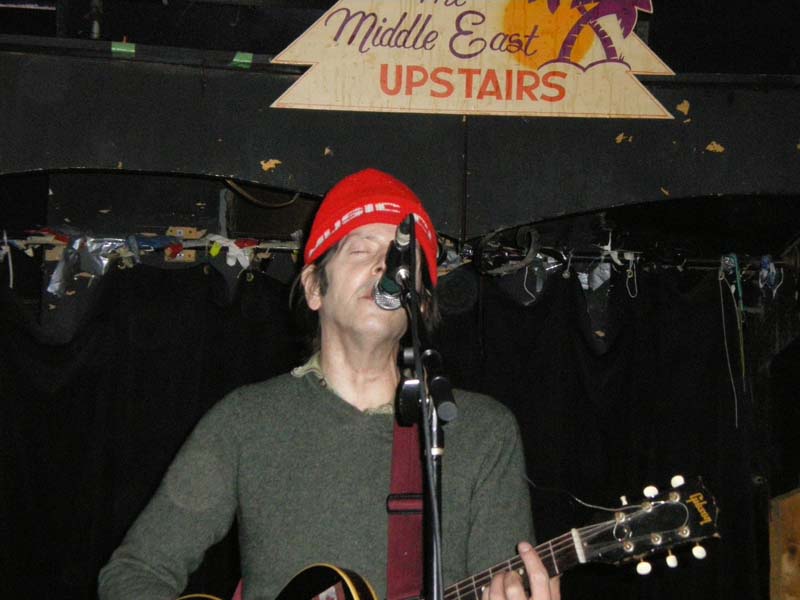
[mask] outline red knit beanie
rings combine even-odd
[[[322,202],[315,217],[304,253],[305,264],[312,264],[329,249],[353,230],[366,224],[381,223],[397,226],[411,213],[415,214],[417,240],[426,258],[432,284],[437,285],[437,237],[434,227],[419,198],[403,183],[390,175],[375,169],[367,169],[344,178],[329,191]]]

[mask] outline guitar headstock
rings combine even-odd
[[[579,536],[584,562],[602,562],[616,564],[637,560],[641,561],[636,570],[641,574],[648,574],[651,566],[643,560],[648,555],[660,552],[668,552],[667,564],[671,567],[677,566],[677,559],[670,553],[673,547],[699,541],[711,537],[719,537],[717,529],[718,508],[714,499],[699,477],[685,482],[681,476],[672,477],[671,489],[662,493],[652,486],[645,487],[644,498],[637,503],[621,506],[614,514],[614,519],[578,529],[573,533]],[[692,553],[697,558],[705,558],[705,549],[697,543]]]

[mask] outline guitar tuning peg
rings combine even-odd
[[[676,556],[670,550],[667,557],[666,558],[666,563],[669,568],[676,568],[678,565],[678,560]]]
[[[652,565],[648,561],[642,560],[636,565],[636,571],[638,575],[644,576],[650,574],[652,570]]]
[[[672,488],[678,488],[684,485],[685,481],[684,477],[682,475],[678,474],[672,477],[670,481]]]
[[[658,495],[659,491],[656,487],[652,485],[648,485],[648,486],[644,488],[643,493],[645,497],[650,498],[654,498]]]
[[[706,550],[703,546],[698,543],[692,549],[692,553],[695,558],[699,560],[706,558],[707,554]]]

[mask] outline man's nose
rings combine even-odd
[[[383,273],[386,269],[386,253],[380,253],[376,258],[373,265],[373,273],[378,274]]]

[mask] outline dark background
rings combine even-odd
[[[638,273],[638,297],[629,297],[624,269],[615,269],[612,284],[591,293],[582,291],[576,276],[551,278],[537,302],[523,307],[520,276],[483,277],[467,266],[441,279],[445,318],[437,341],[455,385],[488,392],[513,409],[523,427],[538,535],[542,541],[596,516],[570,498],[566,490],[593,504],[614,504],[622,493],[634,498],[646,483],[665,487],[672,474],[702,475],[719,502],[721,539],[706,543],[710,556],[701,563],[682,550],[676,572],[654,559],[654,575],[639,579],[630,567],[583,567],[563,577],[564,598],[768,598],[768,500],[799,485],[797,370],[800,360],[796,241],[800,228],[796,188],[778,196],[672,197],[663,204],[593,212],[570,206],[571,215],[536,223],[550,245],[576,249],[606,242],[609,228],[629,248],[650,250]],[[6,263],[0,264],[0,417],[3,532],[3,589],[23,597],[93,598],[97,572],[153,491],[172,456],[199,417],[230,388],[287,370],[303,358],[303,338],[286,307],[292,262],[283,256],[262,270],[238,277],[204,265],[168,270],[148,266],[112,271],[103,279],[73,282],[75,294],[58,300],[42,292],[50,274],[39,253],[32,259],[13,250],[16,288],[8,290]],[[93,19],[100,24],[99,40],[127,40],[141,44],[274,54],[297,36],[333,2],[104,2],[39,2],[39,11],[0,1],[0,33],[44,36],[59,40],[89,40]],[[214,225],[216,214],[191,211],[199,196],[211,206],[223,184],[213,180],[54,173],[0,178],[0,225],[14,232],[71,218],[78,228],[109,234],[172,224],[176,216]],[[676,73],[800,74],[800,40],[794,31],[800,8],[790,2],[680,2],[663,0],[640,27],[650,46]],[[784,264],[786,279],[775,299],[757,289],[751,272],[745,287],[744,337],[747,372],[742,384],[735,308],[716,271],[721,253],[736,252],[755,261],[768,251]],[[311,215],[317,199],[309,197],[288,216],[236,203],[232,231],[255,236],[286,235]],[[211,551],[190,589],[227,597],[237,578],[235,545],[229,540]],[[732,131],[748,125],[746,107],[728,125]],[[572,270],[590,270],[598,259],[596,252]],[[96,211],[115,201],[111,223]],[[773,134],[782,129],[779,116],[769,123]],[[693,259],[686,269],[676,269],[687,256]],[[732,360],[732,383],[725,354]],[[607,150],[600,160],[614,161]]]
[[[332,0],[167,0],[105,0],[93,9],[90,0],[34,0],[25,3],[3,0],[3,18],[0,22],[0,33],[22,33],[30,35],[49,35],[88,39],[92,34],[92,21],[100,22],[99,39],[128,41],[141,44],[247,51],[264,54],[277,54],[336,2]],[[800,8],[793,2],[766,0],[760,2],[707,0],[688,3],[681,0],[654,0],[654,14],[640,13],[640,34],[659,57],[677,73],[798,73],[800,69],[800,44],[794,27],[800,18]],[[38,6],[44,10],[15,8],[21,4]]]
[[[719,282],[715,271],[654,270],[640,273],[638,298],[629,297],[623,272],[615,273],[610,287],[585,294],[576,276],[552,278],[538,302],[523,308],[495,278],[479,278],[467,268],[441,279],[444,296],[458,288],[460,305],[449,299],[438,344],[455,385],[488,392],[513,409],[522,426],[540,542],[598,516],[571,499],[567,491],[590,503],[615,506],[621,494],[638,499],[645,483],[665,489],[672,474],[701,475],[720,505],[719,540],[704,542],[710,556],[700,563],[685,548],[676,552],[682,566],[672,571],[657,557],[651,577],[637,577],[631,567],[586,566],[564,575],[564,598],[768,598],[767,508],[769,497],[797,484],[796,342],[775,360],[771,378],[755,369],[764,359],[755,340],[760,329],[771,330],[785,308],[772,304],[763,317],[747,316],[748,388],[772,387],[769,393],[743,390],[738,367],[734,315],[727,290],[722,294],[738,407],[727,372]],[[232,303],[226,300],[226,282],[216,271],[197,266],[178,271],[143,266],[113,271],[80,297],[90,303],[72,340],[47,344],[48,333],[24,301],[1,280],[0,358],[3,494],[7,544],[3,545],[4,589],[21,597],[93,598],[97,572],[155,488],[167,464],[195,422],[221,395],[237,386],[283,372],[302,359],[303,343],[286,308],[287,285],[262,272],[241,280]],[[228,597],[237,578],[235,544],[230,539],[212,550],[189,589]],[[610,306],[602,326],[591,322],[586,306],[603,296]],[[600,346],[594,333],[599,325],[607,334]]]

